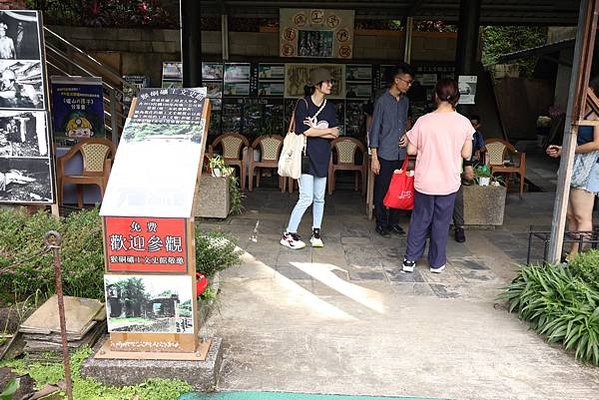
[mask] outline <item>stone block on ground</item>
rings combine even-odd
[[[135,360],[95,358],[95,355],[89,358],[81,365],[81,372],[84,377],[90,377],[105,385],[124,386],[141,384],[152,378],[179,379],[185,381],[197,390],[205,391],[214,390],[218,382],[222,363],[221,338],[212,338],[212,342],[205,361],[145,360]],[[96,353],[101,348],[101,344],[95,347]]]
[[[228,178],[218,177],[214,177],[208,174],[203,174],[200,181],[199,198],[197,202],[196,217],[211,218],[227,218],[230,208],[229,183]]]

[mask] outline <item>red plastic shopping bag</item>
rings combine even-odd
[[[409,158],[407,157],[402,166],[401,170],[395,170],[392,177],[387,194],[384,199],[384,205],[390,208],[406,210],[412,210],[414,207],[414,180],[413,171],[409,171],[407,170]]]

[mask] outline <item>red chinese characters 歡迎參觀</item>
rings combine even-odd
[[[104,217],[105,235],[104,239],[107,271],[112,272],[122,271],[131,272],[162,273],[187,273],[188,261],[186,233],[186,220],[181,218],[112,217]]]

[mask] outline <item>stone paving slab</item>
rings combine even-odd
[[[255,192],[247,197],[254,211],[237,218],[262,221],[257,244],[248,240],[254,225],[248,222],[213,225],[240,237],[247,250],[243,265],[222,273],[222,312],[210,321],[210,329],[224,340],[224,367],[220,387],[225,390],[279,390],[327,393],[436,397],[463,399],[596,399],[599,392],[599,369],[586,367],[559,348],[547,344],[514,315],[507,312],[496,298],[502,289],[514,276],[516,265],[526,256],[528,225],[550,221],[550,210],[538,210],[552,203],[548,194],[526,193],[524,202],[511,194],[504,226],[493,230],[466,229],[467,243],[448,242],[448,267],[442,275],[432,274],[423,259],[413,274],[401,273],[400,266],[405,248],[405,236],[383,238],[375,233],[373,223],[365,218],[363,206],[353,191],[327,198],[327,205],[323,227],[325,248],[293,251],[278,245],[280,232],[270,231],[284,226],[297,195]],[[276,208],[260,208],[262,196],[278,201]],[[307,214],[299,232],[309,231],[310,218]],[[407,228],[408,218],[403,216],[400,222]]]

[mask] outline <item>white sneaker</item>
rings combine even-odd
[[[320,248],[324,247],[323,241],[322,241],[319,228],[314,228],[313,231],[312,236],[310,240],[312,247],[316,248]]]
[[[285,232],[283,235],[282,239],[280,240],[280,244],[289,248],[295,250],[304,248],[306,245],[300,238],[300,236],[296,233]]]
[[[440,273],[445,269],[446,265],[442,265],[442,266],[435,268],[431,266],[430,269],[431,272],[434,273]]]
[[[416,263],[415,261],[410,261],[405,258],[404,259],[402,265],[402,271],[412,273],[414,270]]]

